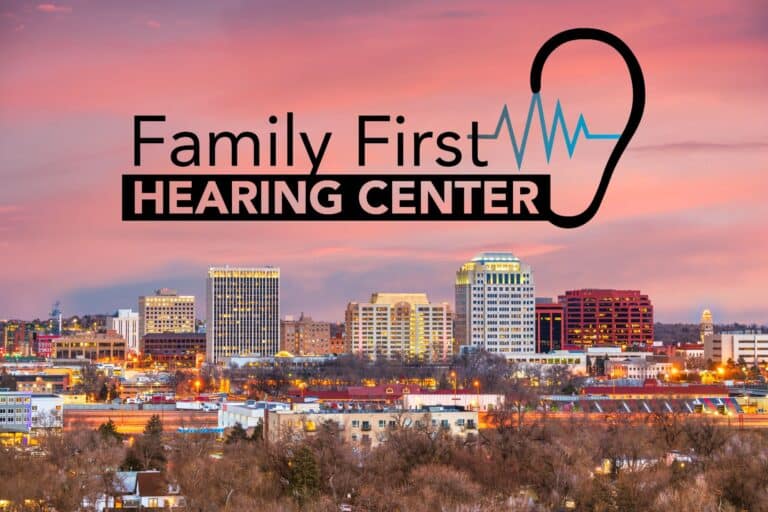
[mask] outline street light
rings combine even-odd
[[[480,383],[478,379],[473,380],[473,386],[475,387],[477,395],[477,406],[478,412],[480,409]]]

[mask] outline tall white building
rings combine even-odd
[[[273,267],[237,268],[223,267],[213,267],[208,270],[207,285],[207,312],[206,355],[209,362],[218,363],[224,358],[243,355],[272,356],[279,351],[280,335],[280,269]]]
[[[382,358],[434,362],[447,360],[453,354],[453,315],[449,303],[431,303],[425,293],[374,293],[369,303],[352,302],[348,304],[345,317],[345,340],[347,351],[372,359]]]
[[[479,348],[503,355],[535,352],[535,289],[533,276],[530,266],[522,263],[513,254],[505,252],[486,252],[478,255],[457,270],[455,284],[456,318],[455,334],[458,345]]]
[[[107,329],[116,331],[120,335],[126,340],[126,352],[139,353],[139,312],[134,312],[130,309],[119,309],[114,317],[107,318]]]

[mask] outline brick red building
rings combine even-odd
[[[47,358],[52,356],[53,352],[53,343],[62,336],[58,335],[41,334],[36,334],[34,342],[34,351],[37,356]]]
[[[653,307],[649,298],[637,290],[584,289],[567,291],[558,298],[563,307],[566,345],[584,346],[619,345],[642,350],[651,347],[654,337]]]

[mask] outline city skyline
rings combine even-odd
[[[290,307],[284,306],[286,282],[291,282],[290,277],[281,272],[281,316],[281,320],[304,314],[332,323],[343,324],[346,307],[351,302],[365,302],[370,295],[372,289],[379,289],[379,293],[392,294],[424,293],[437,296],[430,290],[409,285],[399,288],[389,288],[376,283],[366,291],[362,291],[360,296],[338,298],[344,303],[338,309],[334,303],[321,308],[310,309],[298,298],[289,296]],[[194,297],[195,320],[206,322],[206,281],[205,274],[213,267],[208,266],[203,269],[203,276],[198,284],[193,278],[184,281],[191,284],[181,286],[177,292],[181,295]],[[58,304],[63,310],[63,318],[69,318],[73,316],[100,315],[117,318],[121,311],[130,310],[135,307],[143,295],[152,295],[141,288],[137,296],[127,300],[115,299],[115,306],[104,310],[92,309],[80,311],[67,310],[66,303]],[[757,321],[742,321],[719,317],[717,309],[712,314],[712,308],[704,307],[693,311],[691,317],[679,320],[660,318],[658,308],[654,305],[654,322],[669,323],[700,324],[703,312],[707,313],[714,324],[721,325],[736,323],[762,325],[768,325],[768,323]],[[601,286],[587,286],[542,292],[536,285],[535,299],[548,299],[558,304],[558,298],[567,292],[615,290],[621,287]],[[434,299],[435,303],[448,303],[455,311],[455,269],[447,287],[450,288],[449,297]],[[0,316],[0,321],[44,319],[49,318],[50,314],[42,313],[35,316],[22,317]],[[163,284],[168,282],[154,281],[146,285],[154,294],[163,288],[177,293],[176,285],[173,289]],[[655,298],[641,287],[627,287],[623,289],[636,290],[650,297],[655,302]],[[130,286],[131,290],[145,285],[138,283]],[[201,289],[197,292],[188,292],[196,287]],[[247,268],[255,265],[243,265]],[[477,251],[480,253],[493,251]],[[278,264],[273,268],[280,268]],[[182,281],[173,281],[178,284]]]
[[[578,11],[527,5],[524,23],[508,24],[519,15],[514,4],[499,2],[382,3],[373,8],[346,2],[320,9],[309,2],[296,12],[277,4],[257,9],[234,2],[198,5],[181,13],[171,5],[56,2],[47,10],[22,2],[0,7],[0,129],[0,255],[0,318],[44,317],[57,299],[69,313],[104,312],[133,305],[133,297],[167,285],[202,298],[204,285],[199,278],[209,264],[271,262],[284,270],[284,311],[311,311],[316,318],[338,319],[347,300],[362,299],[375,288],[426,290],[435,301],[452,300],[451,276],[457,263],[483,250],[510,250],[536,268],[539,294],[555,296],[565,290],[592,287],[642,290],[653,298],[659,320],[696,322],[702,309],[711,308],[717,321],[768,323],[762,299],[768,280],[764,220],[768,212],[762,193],[768,184],[765,168],[766,120],[754,113],[766,110],[768,69],[756,65],[768,48],[764,9],[759,2],[615,3],[589,0]],[[486,134],[506,104],[518,129],[530,100],[528,77],[532,57],[541,43],[559,31],[577,26],[608,28],[627,42],[640,60],[647,82],[648,102],[643,122],[619,164],[601,210],[592,222],[576,230],[561,230],[544,223],[165,223],[125,223],[120,220],[119,176],[132,171],[131,126],[135,114],[167,113],[169,131],[223,129],[265,131],[268,115],[295,111],[297,124],[314,136],[331,129],[335,135],[323,169],[355,169],[354,120],[359,113],[406,115],[406,129],[459,129],[475,118]],[[625,122],[629,96],[626,73],[616,54],[581,42],[559,51],[547,65],[542,98],[549,116],[560,98],[570,125],[581,111],[595,133],[612,133]],[[591,195],[596,170],[611,141],[584,141],[569,161],[559,141],[552,152],[553,201],[562,212],[573,212]],[[499,170],[515,168],[515,157],[503,141],[481,141]],[[166,170],[167,154],[148,149],[143,166],[147,172]],[[393,155],[381,153],[373,157],[371,170],[390,170]],[[532,165],[545,164],[541,148],[530,146]]]

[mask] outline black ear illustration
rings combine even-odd
[[[592,219],[600,207],[615,168],[619,160],[637,129],[642,117],[646,99],[644,78],[639,62],[628,46],[618,37],[608,32],[592,28],[574,28],[557,34],[544,43],[537,53],[532,63],[530,81],[532,92],[539,93],[541,89],[541,77],[545,62],[557,48],[566,43],[578,40],[595,40],[606,44],[618,52],[624,60],[628,68],[632,86],[632,103],[629,117],[625,126],[605,165],[602,175],[594,196],[587,208],[577,215],[561,215],[553,211],[549,211],[549,219],[552,224],[564,228],[577,228]]]

